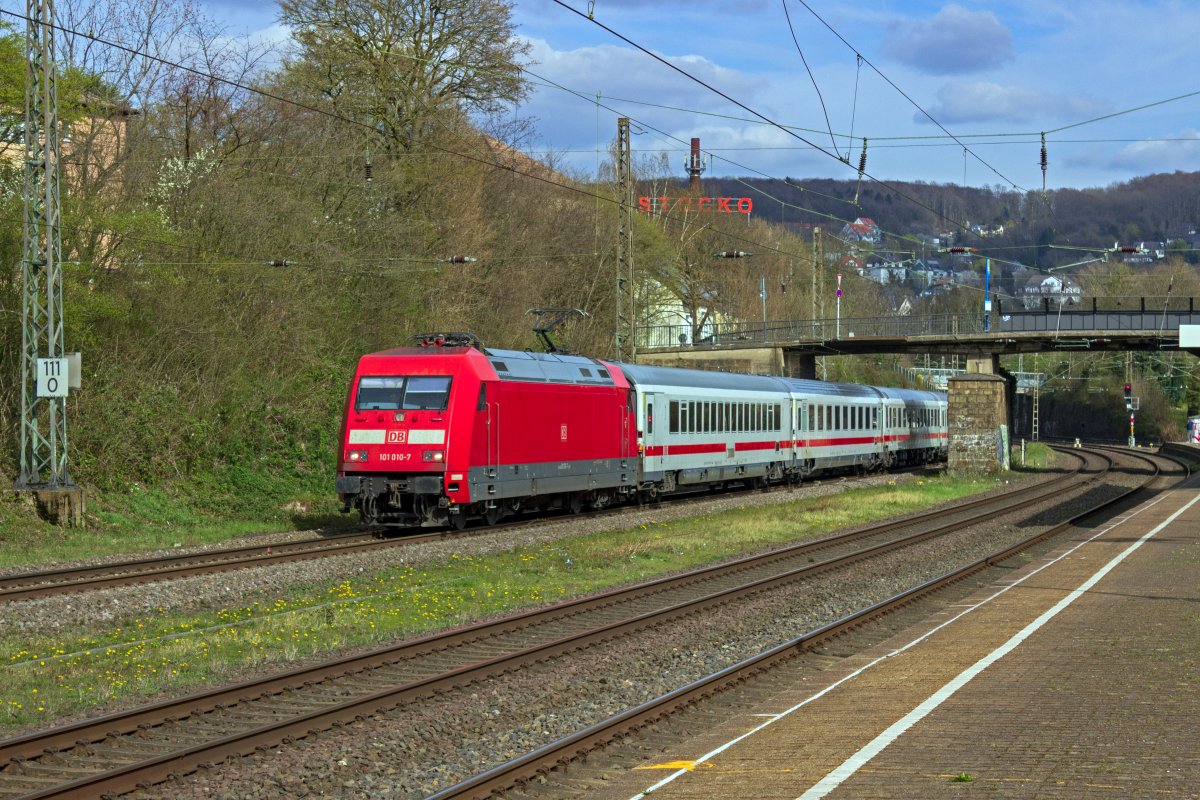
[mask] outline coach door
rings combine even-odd
[[[664,401],[659,393],[644,393],[643,398],[643,405],[641,417],[642,433],[642,441],[645,468],[648,472],[662,470],[668,420]]]

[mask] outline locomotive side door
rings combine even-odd
[[[498,475],[500,432],[500,408],[497,395],[499,391],[493,391],[490,401],[486,394],[486,383],[484,388],[481,392],[480,400],[486,411],[486,435],[487,449],[486,472],[488,477],[494,478]],[[493,385],[492,389],[497,390],[499,385]]]

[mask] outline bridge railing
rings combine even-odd
[[[1059,304],[1048,298],[1029,308],[1022,302],[995,300],[991,314],[980,312],[858,317],[844,316],[840,319],[708,322],[698,336],[687,323],[638,326],[637,337],[638,348],[673,348],[682,346],[760,343],[766,344],[843,339],[862,337],[970,336],[1011,332],[1134,331],[1176,332],[1180,324],[1200,324],[1200,305],[1193,297],[1087,297],[1074,304]]]

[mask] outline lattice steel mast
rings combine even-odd
[[[617,269],[615,293],[615,360],[622,361],[628,356],[630,361],[636,362],[636,318],[632,242],[632,186],[630,158],[630,118],[620,117],[618,121],[618,132],[616,146],[616,168],[618,203],[617,253]]]
[[[59,184],[60,166],[52,0],[27,0],[26,54],[27,58],[25,119],[24,208],[22,370],[19,477],[14,487],[21,489],[72,487],[69,476],[65,396],[39,397],[37,389],[39,358],[64,358]]]

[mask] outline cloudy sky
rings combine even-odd
[[[1101,186],[1155,172],[1200,170],[1200,77],[1195,67],[1196,42],[1200,42],[1200,5],[1172,0],[1017,0],[963,4],[907,0],[591,0],[516,0],[514,13],[520,34],[532,44],[530,75],[538,90],[515,114],[536,119],[537,140],[526,149],[549,151],[590,173],[615,134],[617,116],[633,119],[632,149],[638,157],[666,152],[671,166],[681,172],[690,137],[699,136],[713,174],[854,178],[864,136],[868,141],[867,172],[876,178],[1041,189],[1040,134],[1045,131],[1048,147],[1047,188]],[[270,34],[277,8],[270,0],[207,0],[208,12],[238,34]],[[637,48],[644,48],[680,70],[676,71]]]

